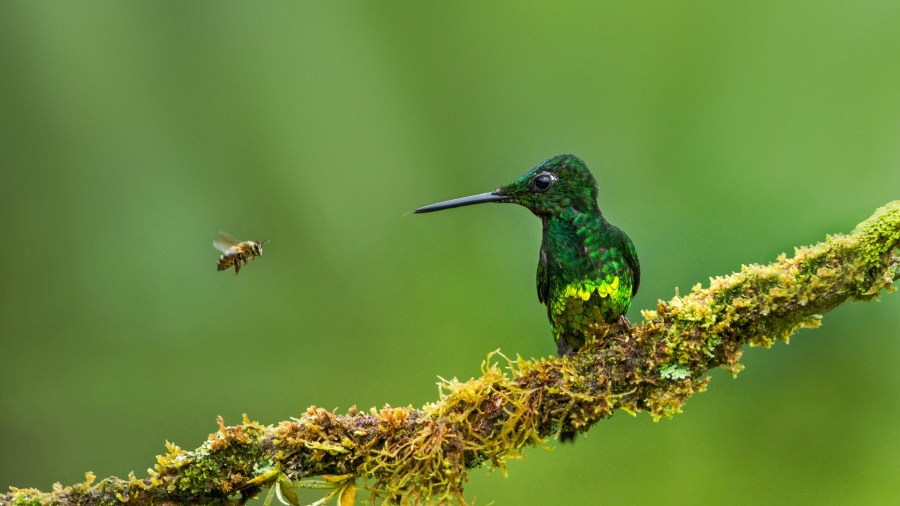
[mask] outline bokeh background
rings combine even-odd
[[[812,2],[757,1],[519,2],[3,2],[0,6],[0,475],[0,486],[39,487],[81,481],[85,473],[144,477],[167,439],[190,449],[199,446],[221,416],[235,424],[243,412],[264,423],[277,423],[313,404],[329,408],[422,404],[437,398],[436,376],[470,378],[491,349],[534,358],[555,352],[533,284],[541,227],[526,210],[512,206],[481,206],[424,216],[403,216],[422,204],[494,189],[558,152],[582,156],[600,182],[600,203],[607,217],[631,235],[640,255],[644,280],[630,317],[695,284],[850,229],[878,207],[900,197],[900,2],[844,0]],[[791,344],[745,353],[746,370],[736,380],[717,370],[708,391],[691,399],[682,415],[660,422],[619,413],[571,446],[529,450],[507,477],[474,469],[467,492],[481,504],[889,504],[900,494],[900,295],[889,295],[879,304],[848,304],[825,316],[823,329],[796,334]],[[216,272],[212,239],[218,230],[272,242],[240,276]]]

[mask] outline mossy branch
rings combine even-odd
[[[67,487],[56,484],[51,492],[17,488],[0,496],[0,505],[95,505],[204,504],[238,506],[274,484],[282,471],[292,480],[322,475],[354,474],[372,492],[372,502],[414,504],[462,501],[466,470],[487,463],[504,471],[507,459],[519,457],[526,446],[543,445],[546,438],[561,430],[585,431],[618,409],[631,413],[646,411],[656,419],[675,414],[692,394],[705,389],[710,379],[703,374],[716,366],[738,374],[742,345],[769,347],[777,340],[786,341],[798,328],[819,326],[821,315],[847,300],[871,300],[900,277],[900,200],[886,205],[848,235],[836,235],[815,246],[796,249],[793,259],[783,256],[769,266],[750,265],[729,276],[712,279],[709,288],[694,287],[690,294],[659,302],[655,310],[643,311],[644,323],[630,328],[593,323],[590,343],[572,357],[534,361],[501,359],[509,372],[505,373],[488,355],[481,377],[467,382],[444,381],[441,399],[420,409],[386,407],[359,414],[354,407],[343,416],[312,406],[298,418],[267,427],[246,419],[240,425],[226,426],[220,419],[219,428],[200,448],[190,453],[170,444],[147,479],[110,477],[95,484],[91,474],[85,483]]]

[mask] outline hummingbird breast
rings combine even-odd
[[[537,283],[539,300],[546,305],[553,333],[562,354],[565,347],[569,350],[576,349],[584,343],[586,330],[590,322],[603,321],[611,324],[627,312],[636,289],[639,272],[633,246],[627,235],[606,222],[601,215],[592,215],[569,209],[556,216],[544,220],[544,231],[538,268]]]

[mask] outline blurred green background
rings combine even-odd
[[[494,189],[554,154],[572,152],[585,159],[600,183],[600,204],[608,219],[631,234],[640,255],[644,279],[630,318],[698,282],[848,230],[883,204],[900,197],[900,2],[847,0],[816,2],[315,2],[3,2],[0,8],[0,193],[0,487],[81,482],[85,473],[144,476],[167,440],[195,449],[214,428],[217,414],[236,424],[243,412],[264,423],[277,423],[313,404],[325,407],[422,404],[437,398],[436,376],[471,378],[490,349],[537,358],[555,351],[533,283],[541,226],[526,210],[513,206],[481,206],[425,216],[403,216],[418,205]],[[658,423],[620,413],[571,446],[529,451],[508,476],[472,470],[467,496],[496,504],[888,504],[900,494],[900,294],[878,303],[845,305],[825,317],[823,329],[800,332],[789,346],[747,351],[739,379],[715,371],[709,391],[690,400],[683,415]],[[217,230],[272,243],[242,274],[216,273],[212,240]]]

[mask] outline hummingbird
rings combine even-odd
[[[425,213],[488,202],[517,204],[526,207],[541,220],[543,229],[536,279],[538,300],[545,305],[559,356],[563,357],[576,351],[586,343],[589,323],[599,321],[629,325],[625,316],[640,285],[640,266],[634,245],[627,235],[604,218],[597,203],[598,184],[584,162],[574,155],[557,155],[541,163],[516,180],[491,192],[455,199],[418,208],[413,213]]]

